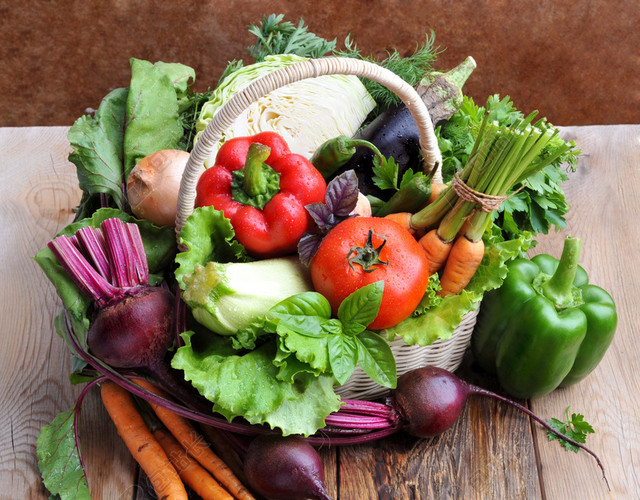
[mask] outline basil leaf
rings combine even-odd
[[[326,232],[336,225],[336,220],[335,216],[327,205],[323,203],[312,203],[304,206],[306,210],[312,218],[316,225],[322,232]]]
[[[382,298],[384,287],[384,281],[381,280],[358,289],[343,300],[338,309],[338,317],[343,324],[343,327],[346,334],[355,335],[363,331],[375,319],[378,314]]]
[[[328,185],[325,196],[326,204],[332,214],[338,217],[347,217],[353,211],[357,204],[359,190],[358,189],[358,180],[354,170],[348,170],[334,178]]]
[[[331,308],[327,299],[322,295],[316,292],[304,292],[292,296],[280,302],[271,308],[269,312],[269,317],[277,321],[277,330],[279,334],[283,333],[287,330],[291,330],[299,334],[310,337],[320,337],[326,335],[323,325],[331,316]]]
[[[358,358],[358,345],[356,341],[356,337],[344,335],[331,335],[328,340],[328,348],[330,364],[331,368],[336,379],[340,385],[344,384],[349,378],[357,366]]]
[[[359,363],[364,372],[374,381],[383,386],[390,388],[395,388],[397,383],[397,376],[395,359],[388,343],[378,333],[366,330],[354,338],[358,344],[359,356]]]

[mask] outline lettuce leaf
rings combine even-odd
[[[500,287],[507,273],[507,262],[517,257],[532,246],[532,234],[525,231],[518,238],[511,240],[503,240],[500,230],[495,224],[490,232],[485,235],[485,254],[482,262],[468,286],[459,294],[441,298],[434,293],[440,287],[437,279],[431,281],[424,298],[414,314],[399,324],[383,331],[388,341],[400,337],[408,344],[429,345],[439,339],[444,340],[449,339],[465,314],[477,308],[485,292]]]
[[[340,408],[340,400],[333,390],[333,377],[327,376],[318,377],[299,371],[294,382],[279,380],[278,375],[279,369],[273,362],[277,350],[275,338],[253,350],[239,355],[234,349],[231,340],[214,335],[195,335],[192,331],[182,335],[186,344],[177,350],[171,362],[173,368],[183,370],[185,380],[190,381],[203,396],[213,403],[213,411],[220,413],[230,421],[237,417],[243,417],[252,424],[267,424],[273,428],[280,428],[285,435],[292,434],[310,435],[325,425],[324,418]]]
[[[175,260],[178,267],[175,272],[176,279],[180,284],[184,275],[193,273],[196,265],[205,265],[209,262],[234,262],[250,260],[243,246],[234,240],[235,232],[229,220],[224,217],[224,213],[211,206],[196,208],[186,221],[179,235],[179,243],[188,249],[178,254]]]

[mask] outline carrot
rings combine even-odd
[[[427,204],[429,204],[435,201],[438,197],[448,186],[448,185],[443,183],[433,182],[431,185],[432,189],[431,194],[430,196]]]
[[[400,225],[412,234],[416,233],[415,232],[415,228],[413,228],[411,224],[411,220],[412,214],[408,212],[395,212],[397,213],[392,213],[385,216],[385,218],[392,220]]]
[[[219,481],[232,495],[240,500],[254,500],[254,498],[238,478],[233,473],[229,467],[211,450],[201,435],[189,420],[155,404],[150,403],[157,416],[187,451],[193,457]],[[158,395],[166,397],[161,391],[148,381],[141,379],[135,381],[142,387]]]
[[[433,274],[439,271],[444,264],[448,257],[452,247],[452,242],[446,241],[442,238],[440,236],[437,229],[433,229],[420,238],[419,242],[426,253],[429,267],[429,273]]]
[[[233,498],[195,459],[191,457],[173,435],[167,430],[163,428],[159,428],[154,431],[153,435],[162,447],[180,476],[184,481],[188,485],[204,500],[233,500]]]
[[[466,236],[461,236],[456,239],[452,247],[443,272],[440,282],[442,287],[439,293],[442,296],[453,295],[458,293],[467,286],[473,276],[478,268],[484,256],[484,243],[481,238],[477,240],[473,241]]]
[[[149,430],[140,414],[130,393],[118,385],[112,382],[104,382],[101,387],[101,396],[103,403],[117,430],[133,457],[149,478],[156,494],[159,499],[188,499],[187,492],[181,479],[163,449]]]

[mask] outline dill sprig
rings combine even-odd
[[[424,44],[419,44],[411,55],[403,58],[396,48],[387,52],[387,57],[382,59],[371,56],[364,56],[350,36],[345,39],[345,49],[335,52],[335,56],[359,58],[375,63],[395,73],[411,85],[416,86],[425,75],[433,71],[432,65],[441,51],[434,45],[435,35],[433,31],[426,36]],[[380,84],[366,79],[362,79],[363,83],[378,105],[380,112],[395,104],[399,103],[399,97]]]
[[[280,54],[295,54],[303,57],[318,58],[334,50],[336,45],[336,40],[328,41],[308,31],[307,27],[301,18],[297,26],[288,21],[283,21],[284,14],[272,14],[263,18],[261,25],[249,25],[249,32],[257,37],[256,43],[248,48],[249,54],[257,61],[262,61],[267,55]]]
[[[435,35],[433,31],[427,35],[424,43],[417,45],[413,53],[403,58],[397,49],[388,50],[386,58],[378,58],[364,55],[349,35],[345,40],[343,50],[336,50],[336,40],[329,41],[310,32],[301,18],[297,26],[289,21],[284,21],[284,14],[263,16],[262,22],[258,25],[249,25],[249,32],[257,37],[255,44],[248,47],[249,54],[257,61],[262,61],[267,55],[284,54],[294,54],[302,57],[317,58],[327,55],[356,58],[376,63],[395,73],[413,86],[417,86],[424,76],[433,71],[432,65],[441,51],[435,44]],[[399,103],[399,96],[378,83],[362,78],[361,80],[378,105],[374,114],[380,113],[392,105]],[[241,67],[242,62],[232,61],[226,71],[225,75]]]

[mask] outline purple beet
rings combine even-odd
[[[431,366],[407,372],[398,378],[397,387],[393,393],[393,398],[400,409],[406,423],[404,429],[409,433],[418,437],[431,437],[441,433],[453,425],[463,410],[470,392],[469,385],[445,370]]]
[[[114,368],[139,369],[151,374],[169,392],[182,401],[194,401],[193,395],[182,380],[175,376],[165,359],[166,354],[174,339],[175,299],[172,293],[165,288],[149,286],[149,271],[143,242],[137,225],[115,218],[105,220],[99,229],[88,227],[81,228],[72,237],[60,236],[49,243],[49,247],[63,268],[80,289],[93,300],[95,312],[88,333],[88,348],[94,356]]]
[[[88,335],[88,345],[91,352],[101,360],[116,368],[147,368],[151,371],[157,370],[156,365],[162,361],[173,340],[174,296],[167,290],[162,288],[144,287],[135,294],[104,308],[98,310],[91,324]]]
[[[324,472],[321,459],[315,449],[300,436],[281,436],[268,434],[256,437],[249,445],[244,462],[244,473],[249,486],[257,493],[272,500],[297,500],[308,499],[331,500],[324,483]]]

